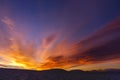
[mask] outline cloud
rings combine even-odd
[[[4,17],[1,21],[7,25],[10,30],[13,30],[15,28],[15,24],[14,21],[7,17]]]
[[[89,64],[104,63],[105,61],[118,60],[120,57],[120,35],[119,37],[120,31],[120,20],[116,20],[109,24],[108,24],[99,30],[85,38],[80,41],[76,42],[69,42],[69,39],[64,38],[66,39],[59,40],[59,38],[58,34],[49,34],[47,37],[43,38],[43,41],[41,45],[36,44],[34,41],[26,41],[26,38],[25,38],[21,36],[20,37],[21,33],[17,34],[16,35],[16,31],[10,27],[10,34],[12,35],[7,36],[5,42],[7,43],[6,46],[9,44],[7,42],[11,43],[8,48],[3,49],[5,50],[0,50],[0,56],[6,61],[3,63],[9,63],[5,66],[9,65],[12,66],[21,67],[27,69],[43,69],[58,68],[62,68],[67,69],[72,67],[85,65]],[[4,23],[9,25],[6,26],[16,26],[11,24],[14,22],[10,19],[8,19],[12,21],[4,21],[6,22]],[[11,37],[13,39],[9,41],[8,41]],[[12,23],[10,24],[8,24],[8,23]],[[10,62],[5,62],[8,61]],[[12,33],[11,31],[12,29]],[[2,36],[4,36],[3,34]],[[9,30],[8,31],[9,33]],[[15,35],[17,36],[14,36]]]
[[[43,46],[46,47],[50,46],[55,40],[57,35],[55,34],[51,34],[53,35],[50,35],[46,38],[43,39]]]
[[[111,23],[107,25],[103,28],[100,30],[99,30],[92,35],[85,39],[76,45],[78,45],[78,49],[79,47],[79,45],[83,45],[84,47],[82,53],[82,55],[76,54],[76,56],[78,59],[82,56],[87,56],[91,57],[90,61],[102,61],[111,59],[120,58],[120,49],[119,51],[120,45],[119,46],[120,42],[120,35],[119,37],[120,31],[120,21],[119,19],[115,21],[114,21]]]
[[[113,23],[108,24],[103,28],[97,31],[88,37],[79,42],[64,50],[64,53],[62,53],[58,55],[52,55],[48,57],[48,62],[47,62],[42,66],[45,67],[62,67],[64,68],[74,66],[78,66],[88,64],[104,63],[106,61],[116,60],[120,59],[120,34],[119,36],[120,32],[120,20],[116,20],[116,21],[111,22]],[[58,50],[58,54],[60,52],[62,52]],[[72,50],[73,50],[75,49],[75,50],[73,53]],[[66,55],[67,53],[67,57]],[[51,64],[53,65],[50,65]]]

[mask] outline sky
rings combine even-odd
[[[0,0],[0,68],[5,68],[30,69],[39,70],[59,68],[68,70],[73,69],[89,70],[108,69],[120,69],[120,0]]]

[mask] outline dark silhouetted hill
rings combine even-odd
[[[7,69],[1,68],[0,71],[0,80],[120,80],[120,70],[114,70],[114,69],[99,71],[86,71],[76,70],[66,71],[61,69],[57,69],[45,70],[41,71],[27,70],[23,70],[11,69]]]

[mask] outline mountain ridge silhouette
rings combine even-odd
[[[120,69],[110,69],[98,71],[94,70],[95,71],[88,71],[76,70],[72,70],[68,71],[61,69],[52,69],[40,71],[30,70],[13,69],[12,69],[0,68],[0,80],[120,80]]]

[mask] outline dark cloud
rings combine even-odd
[[[62,54],[58,56],[52,56],[48,57],[48,61],[49,60],[51,61],[45,64],[44,65],[44,66],[50,64],[54,63],[54,66],[59,66],[57,65],[61,66],[59,65],[64,66],[68,65],[67,64],[72,66],[75,65],[80,65],[96,63],[101,62],[107,61],[111,60],[120,59],[120,20],[116,20],[118,21],[115,21],[107,25],[103,28],[100,30],[96,31],[96,32],[85,39],[84,39],[78,43],[74,44],[74,47],[71,47],[79,50],[78,51],[74,53],[73,54],[73,55],[63,56],[66,54]]]
[[[80,42],[78,45],[82,45],[81,44],[86,47],[82,48],[84,49],[81,56],[80,54],[79,56],[79,53],[75,55],[77,59],[78,58],[79,59],[87,57],[87,56],[90,57],[90,61],[100,61],[113,59],[118,58],[120,58],[120,48],[119,50],[120,46],[120,20],[116,20],[118,21],[115,21],[110,24],[109,24],[100,30],[99,30],[96,32],[91,36]]]
[[[77,60],[75,61],[82,59],[88,59],[88,61],[96,62],[97,61],[102,61],[116,59],[120,58],[120,48],[119,50],[120,46],[120,38],[119,38],[115,40],[113,40],[111,41],[102,45],[96,46],[98,47],[93,47],[89,49],[82,53],[82,55],[77,54],[73,56],[73,60]]]

